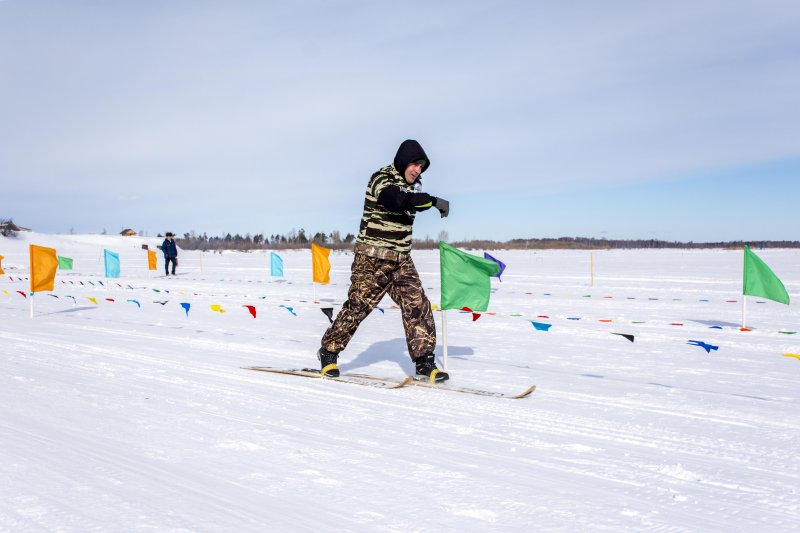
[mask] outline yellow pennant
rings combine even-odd
[[[329,259],[330,249],[325,248],[312,243],[312,260],[313,282],[324,284],[330,283],[330,271],[331,267]]]
[[[148,269],[151,270],[156,270],[157,268],[157,256],[155,251],[149,250],[147,251],[148,255]]]
[[[51,248],[43,247],[31,244],[29,247],[30,251],[30,291],[33,293],[40,291],[52,291],[54,288],[55,275],[58,268],[58,261],[55,249]]]
[[[96,305],[98,305],[98,301],[95,298],[91,297],[87,297],[87,299]]]
[[[223,309],[222,309],[220,304],[212,304],[210,307],[212,311],[218,312],[220,313],[224,313],[227,311]]]
[[[800,354],[789,353],[785,353],[784,356],[789,357],[793,357],[799,360],[800,360]]]

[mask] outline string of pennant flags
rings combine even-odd
[[[125,290],[147,290],[157,293],[198,296],[207,298],[212,297],[228,299],[233,298],[242,298],[242,295],[232,295],[221,293],[173,291],[169,289],[144,286],[123,285],[115,282],[116,287]],[[476,312],[467,307],[457,310],[463,313],[471,314],[473,322],[484,316],[497,317],[525,317],[524,313],[520,312],[500,313],[487,311],[482,313]],[[276,297],[282,301],[302,304],[326,302],[337,307],[342,304],[330,299],[311,300],[280,297]],[[106,287],[102,280],[86,280],[86,282],[78,281],[78,285],[74,285],[76,281],[69,281],[76,289],[79,285],[85,288],[94,287]],[[615,319],[601,318],[596,319],[574,316],[563,317],[568,321],[595,320],[602,323],[611,323]],[[546,331],[552,324],[533,321],[535,327],[539,330]],[[671,326],[685,326],[683,322],[672,321],[662,323]],[[392,305],[385,308],[378,306],[377,310],[382,313],[387,309],[398,309],[396,305]],[[638,320],[631,320],[630,324],[644,324],[649,322]],[[534,318],[551,319],[550,315],[540,314]],[[778,333],[794,335],[795,331],[780,330]],[[722,326],[710,325],[710,329],[722,329]],[[23,291],[14,291],[24,297],[28,295]],[[259,296],[258,299],[266,300],[268,296]],[[10,293],[6,290],[1,290],[5,295]],[[20,281],[25,281],[25,278],[16,278]],[[439,309],[438,305],[433,305],[434,309]],[[756,301],[756,303],[766,303],[763,301]],[[67,283],[62,279],[62,283]],[[245,298],[250,297],[245,294]],[[650,324],[655,324],[651,320]],[[50,296],[57,297],[51,294]]]
[[[500,279],[507,266],[503,262],[487,253],[481,258],[466,253],[444,243],[440,243],[441,285],[441,304],[433,308],[438,311],[454,310],[471,316],[474,323],[483,315],[494,316],[525,317],[523,313],[517,312],[500,314],[486,311],[492,291],[489,281],[492,276]],[[745,246],[745,257],[743,295],[759,296],[789,305],[789,297],[782,283],[763,261]],[[30,294],[54,290],[56,269],[69,270],[73,268],[73,259],[57,255],[54,249],[30,245],[31,270],[29,279],[17,277],[17,281],[30,281]],[[330,284],[330,250],[312,243],[312,283]],[[119,254],[104,249],[104,259],[106,283],[110,284],[109,278],[120,278]],[[548,315],[537,315],[535,320],[528,319],[535,331],[548,332],[553,328],[553,319]],[[271,274],[283,275],[283,260],[272,251],[271,256]],[[687,344],[701,348],[710,353],[721,348],[704,341],[692,339]],[[296,303],[309,304],[307,300],[284,299],[282,301],[295,302],[293,306],[282,304],[277,305],[297,317]],[[170,293],[169,289],[125,286],[115,281],[118,288]],[[245,304],[240,306],[254,318],[258,317],[256,306]],[[211,311],[221,314],[228,312],[221,304],[210,304]],[[610,332],[631,342],[635,342],[635,335],[628,333]],[[329,320],[333,322],[333,307],[319,307]],[[155,269],[154,252],[148,250],[148,268]],[[188,319],[192,303],[188,302],[179,302]],[[138,299],[124,299],[141,310],[142,304]],[[97,285],[88,279],[89,286],[107,287],[102,281],[97,280]],[[154,300],[152,304],[167,305],[171,300]],[[98,298],[86,296],[87,300],[100,306]],[[584,317],[566,317],[566,321],[579,321]],[[116,298],[108,297],[100,299],[115,304]],[[683,322],[670,322],[670,326],[683,327]],[[601,323],[613,323],[613,319],[596,319]],[[69,283],[77,288],[73,280],[61,280],[62,284]],[[73,295],[66,295],[76,305],[77,299]],[[16,290],[24,298],[28,297],[25,291]],[[777,333],[792,334],[797,332],[781,330]],[[647,301],[657,301],[661,298],[647,297]],[[744,326],[744,316],[741,331],[752,331]],[[614,295],[605,295],[602,299],[614,299]],[[645,324],[645,321],[631,321],[631,324]],[[723,329],[722,325],[710,325],[714,329]],[[316,298],[311,302],[316,306],[321,303]],[[208,296],[195,291],[194,296]],[[80,286],[86,287],[82,280],[77,280]],[[31,298],[31,315],[33,318],[33,302]],[[386,309],[377,307],[382,314]],[[57,300],[59,295],[49,294]],[[736,303],[737,299],[724,302]],[[625,297],[627,301],[637,297]],[[701,303],[711,299],[699,299]],[[542,293],[544,297],[553,293]],[[682,301],[679,297],[671,301]],[[797,354],[783,354],[791,357]],[[589,299],[593,295],[583,295]],[[397,309],[394,305],[387,309]]]

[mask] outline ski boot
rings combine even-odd
[[[436,366],[434,354],[427,354],[415,360],[416,368],[416,374],[415,379],[425,378],[432,383],[440,383],[449,379],[448,373],[439,370]]]
[[[317,355],[321,365],[321,375],[327,377],[339,377],[340,373],[337,365],[338,355],[337,353],[329,352],[322,346],[319,350]]]

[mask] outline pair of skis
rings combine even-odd
[[[536,386],[532,385],[520,393],[505,393],[443,384],[432,383],[424,379],[413,376],[408,376],[402,379],[387,378],[355,373],[346,373],[336,377],[322,376],[318,369],[284,369],[269,367],[243,367],[244,369],[270,373],[290,375],[348,383],[377,388],[394,389],[410,386],[427,387],[447,391],[459,392],[481,396],[514,399],[525,398],[535,391]]]

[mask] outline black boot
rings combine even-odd
[[[338,359],[338,353],[328,352],[325,348],[321,347],[319,350],[317,355],[321,365],[321,375],[329,377],[339,377],[340,373],[336,364]]]
[[[415,360],[416,366],[416,376],[426,376],[430,381],[438,383],[448,380],[449,376],[446,372],[440,371],[436,366],[434,354],[427,354]]]

